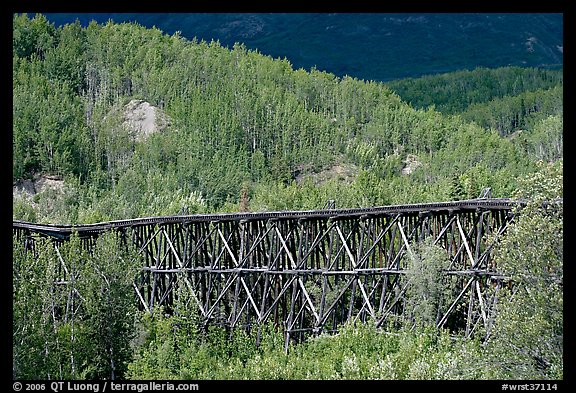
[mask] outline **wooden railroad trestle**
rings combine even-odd
[[[136,298],[141,309],[150,310],[159,305],[171,306],[180,286],[185,286],[204,323],[249,328],[255,324],[270,321],[283,328],[287,339],[300,339],[310,332],[334,331],[340,323],[350,320],[374,320],[378,327],[401,316],[404,306],[404,295],[408,282],[406,253],[412,253],[415,243],[427,237],[445,250],[450,264],[443,272],[451,287],[450,298],[446,299],[437,321],[437,327],[452,326],[464,330],[470,336],[478,326],[490,327],[497,292],[503,278],[492,263],[490,253],[495,241],[512,221],[515,202],[507,199],[480,199],[465,201],[393,206],[363,209],[339,209],[318,211],[222,214],[147,218],[77,226],[44,225],[13,221],[13,230],[17,240],[25,242],[27,249],[31,249],[37,236],[51,237],[55,247],[68,239],[74,228],[87,248],[101,232],[115,230],[136,246],[143,265],[134,283]]]

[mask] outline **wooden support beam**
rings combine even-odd
[[[140,291],[136,285],[136,283],[133,283],[133,286],[138,297],[141,303],[148,313],[150,313],[150,310],[146,302],[142,296],[140,292]]]
[[[412,258],[414,258],[414,255],[412,250],[409,244],[403,229],[401,224],[399,223],[398,222],[398,227],[405,245],[407,250]]]
[[[478,300],[479,302],[482,319],[484,323],[485,328],[487,328],[487,317],[484,305],[483,297],[481,293],[479,281],[476,281],[476,292],[478,296]]]
[[[364,286],[361,281],[357,280],[357,276],[354,276],[354,282],[359,286],[366,305],[367,306],[371,316],[374,320],[376,319],[374,311],[370,303],[370,301],[366,293]],[[356,262],[354,256],[347,243],[338,225],[335,226],[346,250],[351,262],[353,269],[356,269]]]
[[[182,275],[183,279],[186,284],[191,295],[198,307],[203,316],[206,316],[206,312],[203,307],[196,294],[191,283],[186,275]],[[170,248],[172,251],[180,268],[183,268],[184,266],[167,233],[163,229],[162,231],[165,236]],[[156,278],[156,274],[154,277]]]
[[[499,237],[514,218],[506,215],[507,209],[491,208],[482,210],[466,207],[475,202],[466,202],[467,206],[442,209],[392,209],[384,214],[358,213],[280,215],[270,213],[238,220],[231,215],[218,215],[208,220],[191,217],[186,221],[173,220],[169,217],[162,220],[141,221],[131,226],[115,228],[123,242],[132,241],[137,250],[136,258],[143,258],[141,272],[133,285],[140,308],[151,312],[154,305],[173,303],[177,287],[185,288],[199,308],[204,324],[214,323],[249,329],[253,322],[262,323],[272,317],[277,324],[284,323],[287,342],[302,339],[305,332],[316,333],[333,330],[348,319],[365,322],[369,317],[381,324],[392,315],[400,316],[410,282],[401,277],[408,274],[405,255],[414,256],[414,243],[429,237],[445,249],[451,264],[442,274],[458,285],[457,296],[439,310],[437,317],[439,327],[445,326],[455,309],[463,303],[468,305],[468,321],[463,320],[470,335],[483,323],[488,333],[491,327],[496,297],[480,283],[503,278],[489,262],[494,243],[491,239]],[[47,237],[47,231],[37,234],[27,229],[15,228],[16,237],[26,244],[28,252],[35,252],[34,244],[38,236]],[[56,266],[59,276],[72,274],[56,245],[67,240],[65,235],[54,241],[59,262]],[[82,245],[92,252],[97,233],[84,237]],[[59,277],[55,285],[70,285],[69,280]],[[464,298],[471,285],[470,298]],[[77,295],[71,291],[68,297]]]
[[[382,324],[390,314],[393,308],[397,303],[403,299],[404,299],[404,294],[407,289],[407,288],[411,281],[411,279],[408,279],[406,283],[396,297],[392,303],[392,304],[388,306],[388,308],[381,318],[376,322],[376,327],[380,327]]]
[[[460,292],[449,308],[440,320],[437,325],[438,328],[442,328],[446,322],[449,315],[457,305],[460,299],[465,293],[469,286],[474,282],[475,278],[473,277],[468,280],[468,281],[464,287]]]
[[[470,266],[474,266],[475,265],[475,261],[472,255],[472,253],[468,243],[468,241],[464,232],[458,216],[457,215],[456,220],[457,224],[461,238],[467,252],[468,256],[470,260]]]

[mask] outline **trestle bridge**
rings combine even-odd
[[[249,328],[255,324],[272,321],[284,330],[287,339],[301,339],[305,334],[333,331],[343,322],[351,320],[363,321],[372,320],[379,326],[399,320],[406,309],[406,291],[410,284],[410,256],[414,256],[417,243],[427,238],[445,251],[446,261],[440,275],[450,289],[438,305],[437,326],[460,330],[469,336],[480,327],[490,330],[499,290],[506,280],[491,259],[491,251],[495,243],[514,219],[514,208],[519,202],[508,199],[476,199],[461,201],[399,205],[367,208],[192,215],[141,218],[85,225],[43,225],[13,220],[14,238],[25,245],[26,250],[33,252],[37,238],[51,238],[56,249],[76,231],[85,247],[91,248],[103,232],[116,231],[124,241],[134,245],[142,266],[134,282],[135,298],[141,309],[151,310],[160,305],[170,308],[181,288],[191,295],[192,303],[204,323]],[[59,255],[59,279],[66,281],[66,261]]]

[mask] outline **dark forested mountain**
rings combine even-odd
[[[472,71],[463,71],[398,80],[385,84],[416,109],[424,109],[432,106],[437,110],[445,114],[459,114],[465,119],[486,127],[498,130],[501,135],[508,135],[518,130],[529,129],[543,119],[551,115],[563,115],[563,70],[545,70],[538,68],[503,67],[495,69],[479,68]]]
[[[527,13],[464,13],[360,13],[342,14],[320,13],[236,13],[126,14],[102,13],[98,14],[47,14],[48,19],[58,25],[74,22],[77,18],[85,27],[92,19],[102,24],[111,19],[116,22],[134,21],[148,27],[156,27],[169,34],[179,31],[189,39],[219,40],[221,45],[231,47],[237,42],[245,44],[248,49],[257,49],[262,53],[274,57],[287,58],[295,67],[309,69],[313,66],[339,76],[349,75],[362,79],[383,81],[481,67],[519,66],[526,67],[557,67],[563,64],[563,15],[550,13],[531,14]]]
[[[387,85],[415,108],[426,108],[433,104],[436,110],[448,114],[455,114],[466,110],[470,105],[486,103],[494,99],[499,99],[510,96],[516,96],[523,93],[552,88],[563,83],[563,70],[545,70],[540,68],[522,67],[505,67],[493,69],[479,67],[472,70],[425,76],[418,78],[407,78],[386,83]]]

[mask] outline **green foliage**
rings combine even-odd
[[[13,27],[14,31],[13,40],[13,46],[14,54],[20,57],[30,57],[35,56],[42,59],[47,51],[54,47],[57,41],[56,30],[53,24],[49,22],[45,15],[37,14],[30,20],[26,14],[19,15],[14,14],[13,19]]]
[[[427,108],[434,105],[435,109],[445,114],[456,114],[464,111],[473,104],[485,103],[496,98],[516,96],[524,92],[531,92],[540,89],[548,89],[563,83],[563,75],[561,70],[546,70],[538,68],[504,67],[490,69],[483,67],[479,67],[473,70],[468,70],[435,75],[429,75],[418,78],[408,78],[386,83],[389,87],[400,95],[404,101],[409,102],[414,108]]]
[[[37,218],[35,209],[27,199],[19,197],[15,197],[13,201],[13,219],[31,222],[37,222]]]
[[[543,119],[535,124],[531,132],[526,137],[527,143],[531,153],[539,160],[550,162],[562,161],[563,157],[563,119],[562,115],[554,115]]]
[[[80,293],[86,293],[82,306],[84,313],[82,336],[84,343],[83,349],[88,357],[87,363],[82,372],[83,378],[94,379],[102,379],[106,378],[115,379],[122,378],[127,370],[127,365],[132,356],[130,345],[134,332],[133,326],[136,309],[136,304],[134,300],[133,283],[136,276],[138,263],[130,253],[126,252],[114,233],[108,233],[99,238],[92,256],[86,261],[78,261],[77,268],[79,272],[78,289]]]
[[[51,248],[49,242],[38,242],[36,246],[37,256],[25,252],[22,243],[14,238],[13,243],[13,336],[13,377],[29,379],[44,378],[56,378],[63,377],[52,358],[52,349],[57,343],[55,330],[52,325],[49,283],[51,278],[49,272]]]
[[[100,379],[104,378],[119,379],[124,377],[127,365],[132,356],[130,341],[134,333],[134,316],[135,309],[133,283],[138,263],[119,243],[114,234],[107,234],[98,239],[93,254],[89,254],[82,245],[77,235],[57,248],[49,241],[36,240],[34,251],[24,252],[21,241],[13,239],[13,377],[20,379]]]
[[[442,305],[445,296],[449,289],[449,283],[443,275],[443,270],[447,269],[450,263],[447,258],[445,250],[434,244],[432,239],[428,238],[418,243],[407,255],[408,257],[407,277],[409,284],[406,293],[407,300],[404,312],[412,322],[413,325],[418,327],[435,326],[441,317]]]
[[[393,333],[380,331],[371,323],[355,325],[350,323],[342,326],[336,335],[324,334],[290,346],[286,355],[282,336],[269,324],[261,328],[260,345],[256,345],[256,335],[236,332],[233,341],[226,340],[227,334],[223,329],[210,329],[202,339],[183,347],[175,344],[173,323],[164,317],[156,316],[153,331],[160,328],[165,336],[162,340],[158,337],[144,346],[134,362],[130,364],[131,378],[138,379],[152,378],[157,379],[235,379],[291,380],[376,379],[480,379],[488,377],[490,368],[483,364],[472,364],[469,359],[483,355],[478,341],[454,341],[446,331],[437,332],[434,328],[404,329]],[[151,316],[144,316],[148,322]]]
[[[14,58],[13,65],[14,84],[13,93],[13,146],[14,158],[13,179],[30,178],[34,172],[45,172],[53,174],[72,174],[85,176],[91,168],[90,156],[93,149],[88,130],[84,123],[84,109],[81,99],[75,94],[68,81],[56,79],[51,81],[45,73],[44,64],[36,59],[29,60]]]
[[[563,204],[553,204],[543,208],[542,204],[563,197],[563,166],[541,163],[540,170],[536,173],[523,179],[515,196],[519,198],[527,198],[527,205],[520,211],[517,223],[511,227],[498,249],[495,259],[500,269],[514,281],[514,287],[501,296],[496,323],[488,346],[501,361],[501,377],[506,378],[533,379],[563,379]]]
[[[515,281],[514,292],[500,291],[497,316],[486,342],[451,337],[447,330],[437,331],[435,327],[446,288],[439,276],[447,263],[444,252],[429,240],[414,246],[408,261],[409,266],[406,310],[410,323],[399,329],[383,332],[370,323],[342,326],[336,335],[322,335],[289,347],[288,355],[284,351],[284,337],[273,325],[254,326],[251,332],[201,326],[195,298],[180,284],[173,313],[168,315],[159,307],[152,314],[141,313],[138,323],[140,335],[136,336],[130,311],[134,307],[131,284],[133,278],[118,261],[117,250],[121,250],[112,238],[103,239],[92,258],[78,250],[78,239],[73,237],[69,247],[60,247],[60,254],[74,274],[73,287],[85,296],[75,310],[86,316],[60,320],[52,312],[67,301],[69,289],[52,290],[55,277],[53,273],[58,262],[49,243],[38,243],[38,259],[26,254],[15,239],[13,264],[14,280],[14,375],[47,378],[111,377],[113,372],[134,379],[536,379],[554,379],[563,377],[562,273],[562,205],[542,210],[542,203],[562,196],[562,165],[542,164],[539,172],[520,180],[521,187],[514,198],[529,198],[516,223],[508,228],[508,234],[494,252],[495,262]],[[48,356],[38,356],[39,350]],[[110,353],[116,354],[112,363]]]
[[[561,115],[563,111],[563,85],[558,85],[548,89],[539,89],[535,91],[526,91],[514,96],[505,96],[501,98],[496,98],[484,103],[470,105],[466,110],[460,113],[462,119],[472,121],[485,128],[496,129],[501,135],[505,136],[509,135],[518,130],[531,131],[537,122],[549,116],[556,115]]]
[[[320,70],[294,70],[288,61],[265,57],[239,43],[229,50],[216,42],[190,41],[135,24],[93,23],[83,29],[77,22],[55,29],[39,14],[32,19],[23,14],[14,16],[13,97],[13,180],[32,178],[40,173],[62,174],[65,179],[76,178],[74,203],[50,210],[48,206],[34,206],[36,220],[56,222],[94,221],[181,212],[231,211],[239,208],[243,188],[252,197],[251,210],[291,208],[297,209],[322,207],[327,199],[335,199],[340,207],[439,200],[450,197],[457,176],[467,197],[475,197],[479,187],[492,187],[494,196],[509,196],[517,178],[534,170],[535,159],[557,160],[562,155],[561,122],[561,73],[519,68],[481,69],[424,79],[418,94],[433,97],[437,108],[441,108],[443,94],[458,102],[486,102],[497,97],[514,97],[513,114],[523,105],[525,116],[522,124],[529,125],[522,137],[509,140],[494,132],[463,122],[464,118],[446,117],[433,108],[415,110],[401,101],[386,85],[347,77],[340,78]],[[162,110],[171,123],[165,130],[140,140],[124,127],[124,106],[133,99],[144,100]],[[338,165],[348,166],[353,164],[361,168],[350,180],[310,184],[298,180]],[[409,156],[419,164],[408,175],[402,171]],[[445,85],[446,93],[430,94],[435,89]],[[481,94],[481,98],[464,99],[465,94]],[[22,217],[21,206],[14,209]],[[479,170],[484,179],[476,179]]]

